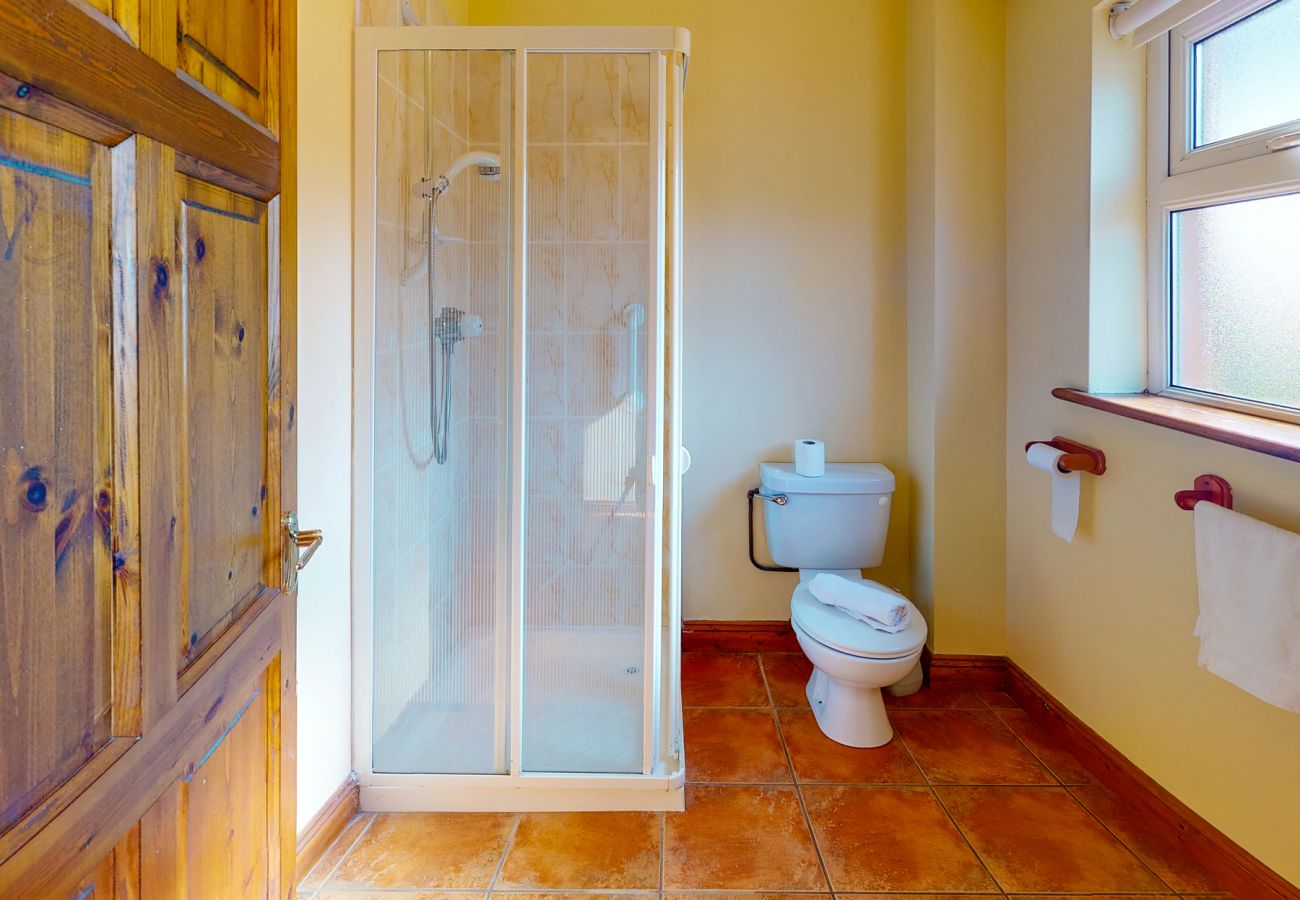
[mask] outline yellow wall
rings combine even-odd
[[[1067,404],[1049,397],[1051,387],[1089,385],[1090,236],[1097,221],[1116,214],[1092,190],[1089,156],[1094,24],[1090,0],[1011,0],[1007,38],[1008,240],[1007,605],[1009,654],[1061,701],[1164,786],[1281,874],[1300,884],[1296,815],[1300,801],[1300,716],[1267,705],[1197,667],[1197,640],[1191,635],[1197,611],[1191,515],[1176,508],[1171,496],[1205,471],[1230,479],[1238,509],[1281,526],[1300,531],[1300,468],[1295,464]],[[1048,532],[1048,486],[1042,474],[1028,468],[1020,451],[1025,441],[1060,433],[1099,447],[1108,454],[1108,472],[1099,479],[1085,478],[1080,535],[1070,546]],[[1097,104],[1114,103],[1114,92],[1097,90]],[[1106,66],[1109,48],[1098,47],[1097,65]],[[1126,90],[1141,90],[1141,70]],[[1145,303],[1138,288],[1128,302]],[[1111,140],[1128,139],[1117,129]]]
[[[763,460],[789,460],[794,439],[810,436],[826,439],[832,461],[883,461],[900,477],[886,559],[873,576],[906,590],[909,577],[907,525],[904,141],[904,8],[897,2],[801,3],[773,0],[471,0],[468,14],[472,25],[678,25],[691,30],[693,52],[685,98],[685,382],[684,429],[694,466],[684,480],[684,605],[687,618],[786,619],[794,576],[758,572],[747,561],[744,491],[757,483],[757,466]]]
[[[1292,464],[1076,407],[1049,398],[1051,387],[1132,380],[1132,362],[1088,352],[1116,345],[1106,329],[1114,322],[1133,349],[1143,320],[1124,300],[1135,261],[1110,239],[1131,225],[1133,209],[1099,191],[1107,136],[1134,125],[1133,108],[1093,107],[1093,79],[1104,75],[1112,105],[1133,69],[1093,39],[1096,23],[1090,0],[1010,0],[1005,33],[998,24],[1002,4],[969,0],[789,4],[770,0],[471,0],[447,5],[456,19],[474,24],[675,24],[691,28],[695,51],[686,98],[687,436],[696,464],[686,479],[685,598],[690,617],[783,618],[792,577],[757,573],[746,561],[742,496],[762,459],[788,459],[788,442],[808,432],[828,439],[836,459],[880,459],[901,476],[884,578],[933,603],[934,643],[939,652],[999,652],[1003,644],[999,579],[1005,578],[1005,646],[1011,657],[1142,768],[1280,873],[1300,882],[1293,810],[1300,807],[1300,717],[1272,708],[1197,668],[1191,517],[1173,507],[1172,494],[1204,471],[1231,479],[1241,510],[1300,531],[1300,469]],[[348,375],[336,362],[350,355],[350,195],[349,117],[352,4],[344,0],[302,2],[299,63],[302,521],[326,527],[327,545],[303,577],[300,653],[299,814],[308,819],[350,766],[347,575],[349,458]],[[1025,441],[1059,433],[1103,447],[1111,469],[1085,483],[1080,536],[1068,546],[1047,532],[1048,489],[1019,452]],[[997,86],[1005,37],[1005,160],[1000,159]],[[1106,281],[1090,276],[1090,264],[1124,267],[1125,274]],[[1005,170],[1005,269],[999,259]],[[959,466],[962,446],[977,454],[970,471]],[[1005,321],[996,308],[1005,279]],[[988,453],[1006,462],[989,472]]]
[[[908,453],[912,478],[913,600],[929,613],[931,646],[938,653],[1004,653],[1005,649],[1004,595],[1005,415],[1002,399],[1005,392],[1004,73],[1005,4],[1000,0],[913,0],[907,5],[908,365]]]

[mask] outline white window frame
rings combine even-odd
[[[1300,119],[1194,149],[1192,132],[1194,95],[1192,53],[1196,42],[1272,4],[1276,0],[1223,0],[1148,45],[1148,393],[1300,424],[1300,410],[1175,386],[1171,383],[1173,359],[1171,250],[1173,214],[1181,211],[1300,192],[1300,146],[1278,147],[1300,130]]]

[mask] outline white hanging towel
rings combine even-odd
[[[882,631],[896,633],[905,629],[909,623],[908,603],[902,596],[879,586],[850,580],[840,576],[821,572],[809,582],[808,588],[813,597],[823,603],[841,610],[851,617]]]
[[[1293,712],[1300,712],[1300,536],[1208,502],[1199,502],[1194,509],[1195,544],[1199,610],[1195,633],[1201,640],[1199,665],[1267,702]]]

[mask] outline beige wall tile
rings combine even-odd
[[[570,557],[576,566],[616,566],[628,564],[644,564],[646,520],[640,516],[626,514],[628,510],[636,510],[635,487],[619,510],[624,514],[613,514],[603,505],[587,504],[575,507],[576,518],[569,522],[571,537]],[[639,602],[642,598],[637,594],[633,594]]]
[[[565,359],[565,339],[564,335],[537,334],[529,336],[528,341],[526,376],[528,380],[527,401],[527,416],[563,416],[566,408]]]
[[[459,369],[469,379],[470,393],[469,404],[472,416],[497,416],[499,403],[500,341],[499,335],[486,334],[462,343],[458,348],[456,355],[461,358]]]
[[[531,626],[542,625],[563,624],[563,603],[564,599],[562,574],[564,570],[562,566],[537,566],[529,565],[526,572],[526,582],[525,609],[526,623]]]
[[[569,142],[616,142],[619,137],[619,57],[607,54],[573,53],[564,55],[566,135]]]
[[[476,496],[469,499],[468,506],[469,562],[472,569],[494,569],[497,564],[496,534],[497,500],[490,496]]]
[[[527,566],[563,566],[568,549],[568,530],[565,526],[565,499],[542,496],[529,496],[525,500],[528,532],[527,551]]]
[[[597,145],[571,146],[565,149],[565,184],[567,221],[566,236],[568,240],[615,240],[619,237],[618,216],[618,189],[619,149],[616,145],[604,146]]]
[[[397,310],[398,286],[401,272],[403,239],[402,231],[394,225],[380,223],[377,227],[376,238],[375,304],[376,331],[375,336],[375,349],[377,353],[389,352],[396,347],[397,335]]]
[[[428,101],[429,113],[443,126],[454,132],[464,134],[463,124],[456,121],[457,102],[456,93],[460,93],[463,106],[465,86],[463,80],[459,84],[455,77],[455,59],[458,51],[428,51],[427,55],[428,65],[432,68]]]
[[[620,316],[622,310],[627,304],[634,303],[640,304],[646,310],[648,315],[651,310],[648,298],[652,295],[652,287],[649,274],[650,266],[650,245],[646,242],[623,242],[618,245],[619,260],[616,271],[617,283],[615,304]]]
[[[565,288],[566,279],[565,246],[560,244],[531,243],[528,248],[527,261],[527,298],[528,308],[527,327],[529,332],[562,332],[566,329]]]
[[[394,85],[381,79],[377,87],[377,152],[376,156],[377,176],[376,210],[377,220],[382,223],[400,225],[402,221],[403,202],[401,196],[400,177],[405,168],[405,135],[406,123],[403,116],[404,102],[400,93]]]
[[[470,51],[452,51],[452,121],[456,132],[463,136],[468,136],[469,81],[469,59]]]
[[[529,239],[535,241],[559,241],[564,238],[567,208],[564,203],[565,193],[565,165],[564,148],[560,146],[533,146],[529,148],[527,166],[528,194],[528,218],[527,227]]]
[[[469,458],[468,481],[469,492],[475,496],[495,496],[497,489],[499,461],[499,445],[500,429],[494,419],[474,417],[467,420],[469,439]]]
[[[472,143],[486,142],[495,143],[500,142],[501,132],[502,73],[502,54],[497,51],[473,51],[469,53],[468,122],[466,137]]]
[[[566,119],[564,85],[565,55],[556,53],[530,53],[527,57],[527,138],[528,142],[559,143],[564,141]]]
[[[649,140],[650,54],[624,54],[619,57],[620,75],[620,141],[625,142],[644,142]]]
[[[502,293],[505,282],[505,267],[509,264],[501,244],[473,243],[466,246],[469,261],[468,272],[468,290],[455,296],[464,298],[461,304],[466,310],[483,318],[486,330],[503,331],[501,313],[504,305]]]
[[[527,484],[526,491],[529,495],[550,496],[561,496],[569,494],[571,489],[570,480],[571,472],[568,462],[569,451],[565,425],[566,420],[561,418],[535,418],[528,419],[527,430]]]
[[[510,182],[504,177],[496,181],[486,180],[479,175],[476,167],[470,167],[457,179],[465,201],[467,210],[466,226],[461,233],[469,240],[502,244],[509,240],[510,224]],[[485,145],[471,145],[469,149],[486,151],[500,156],[500,144]]]
[[[620,245],[613,243],[575,243],[565,245],[565,282],[567,294],[571,301],[571,309],[568,316],[568,328],[575,332],[600,332],[617,328],[620,307],[616,308],[619,276],[618,265]]]
[[[648,145],[625,145],[620,148],[621,162],[619,184],[620,232],[622,239],[642,241],[649,239],[649,208],[651,189]]]
[[[623,345],[616,334],[607,332],[590,334],[569,334],[566,339],[566,361],[568,377],[568,414],[575,416],[599,416],[612,411],[625,386],[620,382],[621,370],[618,348]]]

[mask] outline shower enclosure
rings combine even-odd
[[[354,760],[366,809],[678,809],[682,804],[679,565],[681,448],[679,410],[681,109],[689,36],[674,28],[405,28],[357,29],[355,111]]]

